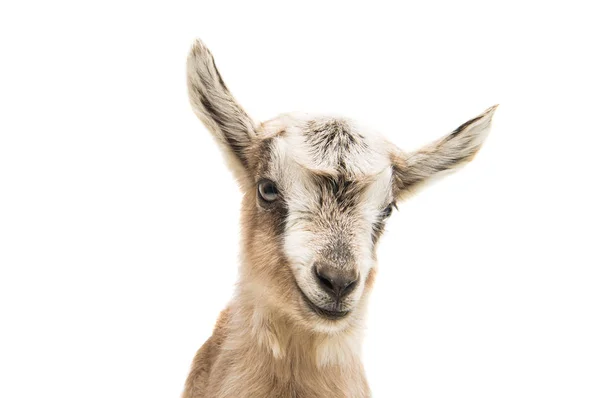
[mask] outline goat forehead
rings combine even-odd
[[[277,148],[279,160],[289,163],[293,162],[313,172],[336,176],[342,179],[351,180],[359,180],[379,173],[390,165],[390,147],[382,136],[346,118],[327,116],[311,116],[303,114],[288,114],[269,122],[268,127],[277,130]]]

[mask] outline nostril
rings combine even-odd
[[[342,290],[341,294],[342,296],[346,296],[348,294],[352,291],[353,291],[357,284],[357,281],[359,280],[354,280],[346,285]]]
[[[315,275],[319,281],[322,286],[331,291],[334,291],[335,289],[334,285],[333,285],[332,281],[325,276],[318,272],[320,271],[315,267],[314,270]]]
[[[328,288],[332,290],[334,289],[334,287],[331,281],[324,277],[320,275],[318,277],[321,283],[327,287]]]

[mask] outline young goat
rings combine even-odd
[[[367,299],[374,283],[377,268],[376,247],[386,221],[398,201],[430,179],[470,161],[480,148],[489,130],[495,106],[462,125],[445,137],[413,153],[405,153],[379,135],[344,118],[298,114],[286,114],[257,125],[234,99],[217,70],[212,55],[202,42],[196,41],[188,57],[187,72],[189,95],[194,111],[221,146],[243,193],[242,212],[242,256],[239,281],[234,298],[219,317],[213,334],[197,353],[185,386],[184,398],[223,397],[369,397],[370,393],[360,357],[362,335]]]

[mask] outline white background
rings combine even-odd
[[[342,113],[376,127],[404,149],[413,149],[446,133],[493,104],[500,103],[489,140],[473,163],[401,205],[389,224],[380,249],[380,273],[371,302],[363,357],[374,397],[600,397],[600,290],[598,165],[600,78],[598,10],[581,2],[498,2],[419,2],[354,4],[321,2],[272,3],[111,1],[97,2],[2,2],[0,15],[0,397],[178,397],[193,355],[210,334],[215,319],[232,294],[237,272],[239,193],[208,133],[192,113],[186,95],[184,60],[194,37],[201,37],[212,50],[225,81],[249,113],[259,121],[292,110]]]

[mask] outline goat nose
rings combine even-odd
[[[315,276],[321,288],[324,291],[334,299],[339,300],[345,297],[357,287],[358,277],[357,273],[351,270],[345,270],[337,268],[325,263],[316,263],[313,268]]]

